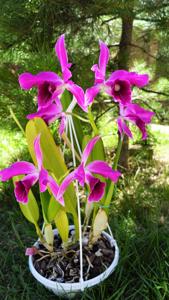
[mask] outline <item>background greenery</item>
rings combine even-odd
[[[150,77],[150,85],[141,90],[134,89],[134,99],[143,106],[156,111],[156,116],[153,120],[153,125],[149,127],[149,139],[145,142],[140,142],[140,134],[134,129],[134,139],[125,150],[125,156],[128,160],[128,168],[124,170],[124,180],[121,180],[117,188],[116,199],[112,202],[111,215],[111,226],[120,248],[121,255],[120,264],[116,271],[105,283],[89,292],[85,292],[81,299],[130,300],[158,300],[169,299],[169,190],[169,68],[169,1],[147,0],[143,1],[85,0],[67,0],[63,1],[47,0],[8,0],[0,2],[0,169],[17,159],[29,159],[25,139],[15,123],[9,112],[9,108],[13,109],[24,128],[27,114],[36,110],[35,91],[26,92],[19,89],[18,75],[26,70],[35,73],[44,70],[61,71],[53,49],[56,40],[60,34],[66,32],[66,42],[72,65],[73,79],[84,88],[93,85],[93,74],[90,70],[91,66],[97,62],[99,51],[98,42],[100,38],[110,46],[111,57],[108,67],[108,74],[122,65],[127,69],[143,73],[147,72]],[[0,184],[0,213],[1,218],[0,237],[0,299],[27,299],[31,300],[40,299],[56,299],[56,297],[35,282],[28,270],[27,259],[24,255],[25,248],[31,245],[36,238],[33,229],[21,215],[13,195],[12,183]],[[113,157],[117,142],[114,115],[111,104],[106,97],[99,96],[93,106],[96,120],[101,132],[109,157]]]

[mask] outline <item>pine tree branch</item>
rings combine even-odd
[[[144,92],[158,94],[158,95],[167,96],[168,98],[169,94],[161,92],[156,91],[149,89],[142,88],[141,90],[145,91]]]

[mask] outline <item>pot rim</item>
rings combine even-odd
[[[114,258],[110,266],[103,272],[99,275],[93,278],[88,280],[84,280],[83,283],[79,282],[71,283],[62,283],[55,281],[53,281],[44,277],[39,273],[38,273],[33,264],[32,256],[29,256],[29,267],[32,274],[37,280],[49,288],[53,289],[54,288],[59,287],[65,291],[70,291],[70,290],[74,291],[78,290],[82,290],[87,287],[91,287],[102,281],[108,277],[114,270],[118,263],[119,257],[119,249],[116,241],[114,238],[104,231],[101,233],[107,238],[115,248],[115,253]],[[74,225],[70,225],[68,229],[74,229]],[[59,230],[55,229],[53,230],[55,234],[58,234],[58,231]],[[37,240],[33,246],[37,246],[38,242]]]

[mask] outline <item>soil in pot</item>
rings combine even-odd
[[[36,270],[44,277],[50,280],[55,281],[62,283],[66,282],[67,283],[79,282],[80,272],[79,268],[80,264],[80,258],[79,243],[74,244],[70,246],[66,250],[62,248],[61,239],[59,236],[55,236],[54,243],[54,253],[52,256],[48,254],[46,250],[43,245],[39,244],[39,249],[42,255],[38,254],[33,256],[33,263]],[[88,280],[93,278],[99,275],[105,271],[111,264],[114,258],[115,252],[115,248],[111,246],[110,242],[106,238],[103,234],[91,247],[84,243],[83,248],[83,270],[84,280]],[[70,238],[73,238],[74,230],[70,231]],[[88,238],[86,235],[86,241]]]

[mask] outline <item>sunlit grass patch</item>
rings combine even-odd
[[[3,128],[3,129],[0,130],[0,168],[3,168],[8,166],[13,161],[18,159],[22,151],[23,152],[24,151],[26,147],[26,143],[25,138],[24,138],[22,133],[21,132]]]

